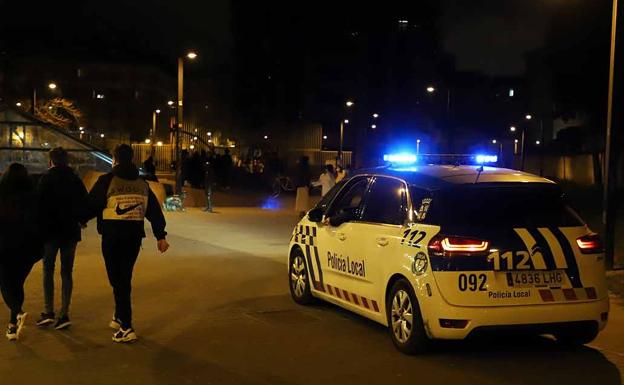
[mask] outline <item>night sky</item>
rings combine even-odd
[[[119,60],[168,62],[186,48],[194,48],[202,51],[202,68],[213,70],[229,64],[232,48],[231,2],[226,0],[196,1],[154,1],[138,0],[130,2],[85,0],[59,3],[45,2],[34,6],[28,2],[3,2],[16,17],[4,18],[0,26],[2,50],[11,54],[34,53],[69,53],[80,56]],[[484,1],[463,1],[443,0],[441,8],[441,18],[437,21],[445,49],[456,56],[458,69],[484,72],[493,75],[518,75],[524,70],[524,53],[543,44],[548,15],[542,0]],[[315,14],[333,13],[343,15],[346,23],[361,17],[374,21],[380,4],[368,8],[360,3],[346,1],[339,6],[331,3],[314,3]],[[419,11],[418,4],[404,3],[385,3],[387,12],[408,16]],[[325,28],[321,22],[317,28]]]

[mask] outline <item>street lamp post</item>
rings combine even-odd
[[[157,116],[160,112],[160,110],[159,109],[155,109],[152,114],[152,127],[149,138],[151,146],[151,148],[150,152],[151,156],[154,156],[154,141],[156,133],[157,125]]]
[[[615,237],[616,203],[614,202],[615,194],[615,166],[612,154],[613,148],[612,128],[613,106],[614,84],[614,71],[616,42],[617,24],[618,0],[613,0],[610,51],[608,91],[607,108],[607,117],[605,139],[604,174],[603,199],[603,218],[605,242],[605,264],[608,269],[612,269],[614,265],[614,255]]]
[[[180,132],[183,127],[183,100],[184,78],[184,57],[179,57],[177,63],[177,108],[174,153],[176,164],[176,193],[180,194],[183,182],[180,182],[181,167],[180,160]],[[194,52],[190,52],[186,54],[187,58],[192,60],[196,58],[197,54]]]
[[[349,120],[348,119],[344,119],[340,121],[340,137],[339,152],[338,157],[340,161],[340,165],[344,164],[343,163],[343,151],[344,131],[344,124],[348,124]]]
[[[339,149],[338,158],[340,162],[340,165],[343,166],[343,154],[344,132],[344,124],[348,124],[350,120],[346,119],[341,119],[340,122],[340,134]],[[351,100],[347,100],[344,105],[348,108],[353,106],[355,104]]]

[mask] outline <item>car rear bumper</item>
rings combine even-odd
[[[566,327],[585,324],[597,325],[600,331],[606,326],[607,321],[605,316],[609,310],[609,297],[597,301],[574,303],[566,303],[547,305],[508,306],[486,307],[464,307],[445,304],[438,304],[434,309],[426,309],[426,327],[430,337],[438,339],[463,339],[471,335],[484,330],[515,331],[533,331],[540,334],[547,334],[561,326]]]

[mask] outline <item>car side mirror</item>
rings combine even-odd
[[[312,222],[317,223],[322,221],[324,213],[323,209],[319,208],[314,208],[308,212],[308,219]]]

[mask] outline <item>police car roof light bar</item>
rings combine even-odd
[[[489,154],[418,154],[418,155],[407,153],[398,153],[394,154],[386,154],[383,156],[383,160],[390,163],[398,165],[413,164],[417,163],[422,164],[469,165],[473,165],[496,164],[498,161],[498,156]]]

